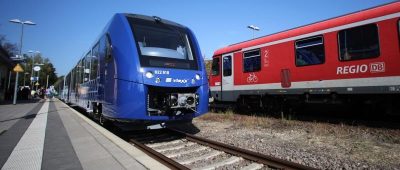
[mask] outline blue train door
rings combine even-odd
[[[105,56],[104,67],[104,100],[106,104],[115,104],[116,94],[114,94],[114,91],[117,79],[115,79],[115,72],[116,74],[115,68],[116,70],[115,64],[115,60],[112,54],[112,46],[110,41],[109,36],[106,36],[106,40],[105,45],[106,43],[107,52]]]
[[[98,78],[99,78],[97,84],[97,93],[96,100],[101,101],[99,102],[104,102],[105,98],[104,97],[105,89],[104,91],[105,81],[105,60],[107,53],[107,37],[105,36],[103,36],[100,41],[100,47],[98,59],[99,60],[98,62],[99,64],[97,72]]]

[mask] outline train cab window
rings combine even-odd
[[[324,43],[323,38],[322,36],[318,36],[316,37],[306,38],[295,42],[296,54],[295,62],[296,66],[304,66],[321,64],[325,62],[325,58]]]
[[[152,19],[142,19],[139,17],[128,15],[127,18],[131,26],[139,54],[140,63],[142,67],[163,67],[181,69],[186,69],[197,70],[198,67],[196,55],[192,37],[188,29],[179,25],[165,21],[156,21]]]
[[[226,76],[231,76],[232,74],[232,56],[228,55],[230,56],[224,56],[223,59],[223,74],[224,78]]]
[[[260,51],[261,50],[257,49],[255,50],[254,50],[243,52],[243,72],[253,72],[261,70],[261,60]]]
[[[344,61],[355,60],[378,57],[380,55],[379,38],[378,33],[378,29],[376,24],[371,24],[348,29],[339,31],[338,35],[339,45],[339,50],[340,54],[339,57],[340,61]]]
[[[220,59],[218,58],[213,58],[212,65],[212,75],[215,76],[219,75],[220,69],[220,63],[219,65]]]

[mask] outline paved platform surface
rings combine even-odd
[[[37,101],[27,102],[15,105],[0,105],[0,165],[1,169],[68,169],[110,169],[114,170],[123,169],[133,169],[137,170],[146,169],[166,169],[168,168],[154,160],[130,144],[124,141],[100,126],[69,107],[57,99],[48,99]]]

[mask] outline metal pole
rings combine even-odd
[[[43,84],[41,82],[39,83],[39,78],[41,81],[40,75],[40,71],[41,70],[37,71],[37,76],[38,78],[36,82],[38,82],[36,83]]]
[[[24,88],[25,86],[25,79],[26,75],[24,71],[23,84]],[[25,65],[26,65],[26,64],[25,63]]]
[[[64,93],[65,86],[66,84],[66,76],[67,78],[66,74],[63,78],[63,88],[61,89],[60,90],[58,93],[61,98],[65,100]]]
[[[21,25],[21,30],[20,45],[20,53],[19,51],[20,57],[22,57],[22,53],[23,41],[24,25],[24,24],[25,23],[21,22],[22,27]]]
[[[10,86],[11,78],[11,73],[13,72],[9,71],[9,75],[8,79],[9,77],[8,81],[8,85],[7,89],[10,90]]]
[[[18,84],[18,80],[19,72],[16,72],[16,78],[15,85],[14,94],[13,103],[15,106],[17,97]]]
[[[34,85],[33,82],[32,77],[34,77],[33,67],[34,65],[34,58],[31,54],[31,61],[32,59],[31,66],[31,75],[30,80],[31,78],[31,83],[32,89],[34,89]]]
[[[39,83],[39,82],[39,78],[41,81],[40,77],[40,71],[39,69],[37,76],[38,78],[36,82]],[[40,83],[41,85],[42,83],[40,81]],[[38,86],[37,87],[38,89]]]
[[[46,90],[48,87],[48,83],[49,75],[47,75],[46,86]]]

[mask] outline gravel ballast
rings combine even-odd
[[[258,152],[316,168],[323,169],[400,169],[400,130],[396,129],[375,128],[337,124],[309,122],[260,117],[231,114],[221,114],[209,113],[193,120],[193,125],[200,130],[196,135],[202,137]]]

